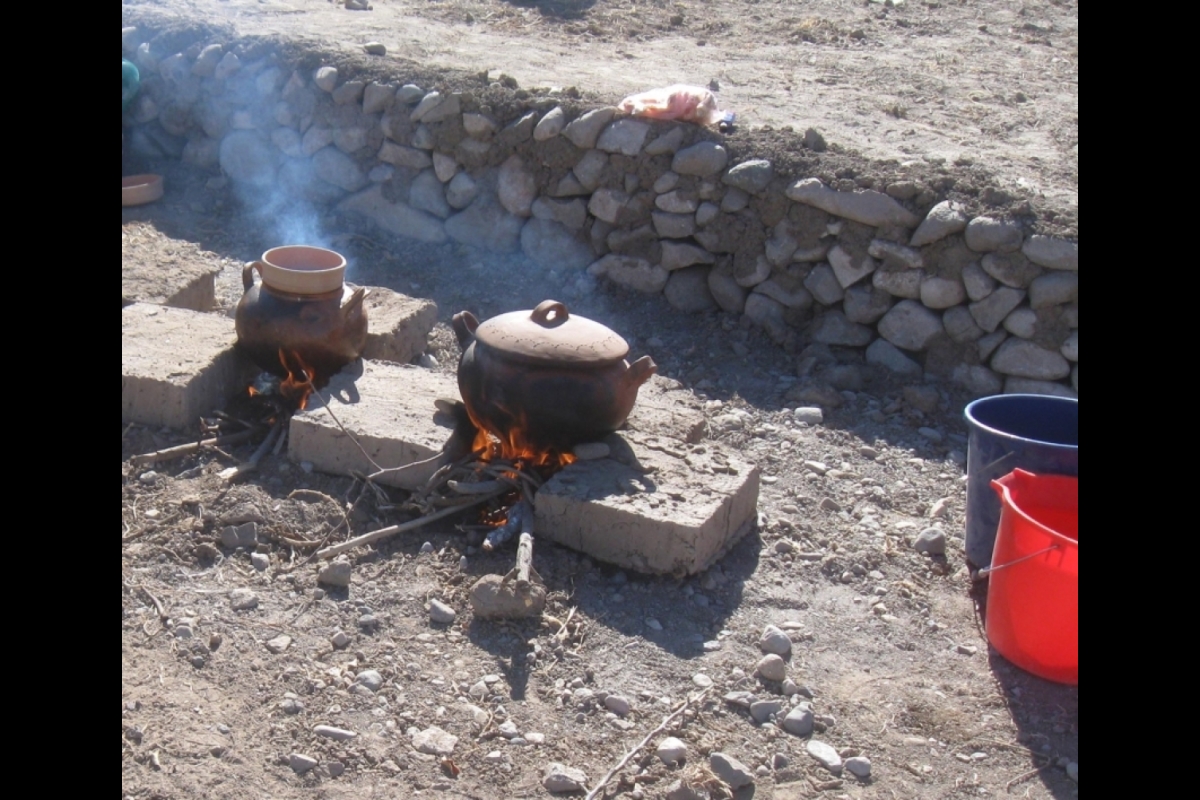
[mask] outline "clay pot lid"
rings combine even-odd
[[[482,323],[475,332],[476,339],[484,345],[502,353],[522,360],[576,366],[607,364],[624,358],[629,353],[629,345],[624,339],[608,327],[587,318],[571,315],[563,303],[546,299],[534,309],[501,314]]]

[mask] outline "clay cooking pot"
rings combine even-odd
[[[237,307],[235,322],[239,345],[261,369],[283,377],[288,373],[278,356],[281,349],[290,356],[294,354],[315,371],[318,385],[360,356],[366,342],[368,327],[366,311],[362,304],[367,291],[360,287],[352,291],[344,285],[345,259],[336,252],[316,247],[296,245],[273,248],[265,252],[261,260],[247,264],[243,271],[244,294]],[[253,275],[257,270],[263,280],[256,286]]]
[[[534,309],[499,315],[481,324],[469,311],[454,315],[452,323],[463,351],[458,370],[458,384],[465,404],[474,422],[504,441],[512,441],[514,431],[520,431],[520,443],[541,450],[569,451],[576,444],[597,440],[623,425],[634,405],[639,387],[658,370],[648,355],[631,364],[624,360],[630,348],[625,340],[606,326],[583,317],[571,316],[563,303],[547,299]]]

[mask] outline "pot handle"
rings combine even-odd
[[[646,355],[632,363],[626,373],[626,378],[633,385],[639,387],[652,377],[657,371],[657,366],[650,356]]]
[[[359,287],[353,293],[350,298],[341,308],[341,313],[344,318],[348,318],[360,309],[368,292],[365,287]]]
[[[470,312],[465,310],[455,314],[452,318],[451,323],[456,335],[460,347],[465,350],[473,339],[475,331],[479,325],[479,320]]]
[[[569,314],[567,307],[561,302],[553,300],[545,300],[538,304],[531,313],[531,320],[544,328],[556,327],[568,320]]]
[[[253,285],[253,271],[257,270],[261,278],[263,266],[261,261],[254,261],[246,264],[243,269],[242,278],[244,289],[247,292]]]

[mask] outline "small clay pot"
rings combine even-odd
[[[237,307],[235,321],[238,344],[261,369],[284,377],[288,370],[281,361],[281,349],[291,365],[293,355],[315,372],[315,381],[319,387],[344,366],[360,356],[366,343],[368,323],[366,310],[363,303],[367,290],[360,287],[352,290],[344,284],[346,260],[337,252],[311,246],[295,245],[274,248],[265,252],[261,260],[247,264],[243,270],[244,294]],[[257,270],[263,281],[255,285],[253,275]]]

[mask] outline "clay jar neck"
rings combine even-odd
[[[259,271],[264,287],[281,296],[299,296],[309,299],[325,299],[321,296],[339,297],[344,284],[346,261],[342,255],[328,249],[303,245],[290,245],[270,249],[264,253],[261,260],[253,263],[253,268]]]

